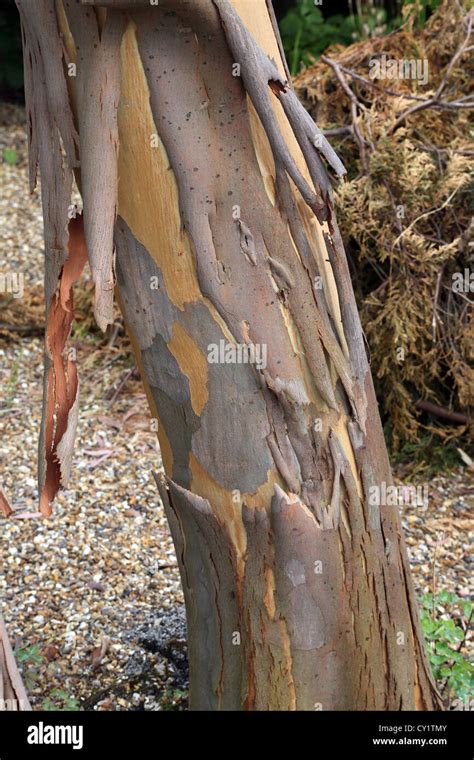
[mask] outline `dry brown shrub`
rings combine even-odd
[[[453,291],[453,275],[472,269],[472,159],[473,155],[472,96],[468,95],[473,76],[472,38],[469,34],[474,17],[467,4],[449,0],[442,5],[423,30],[415,29],[408,20],[401,31],[355,44],[347,48],[332,47],[320,61],[296,77],[296,90],[320,127],[332,135],[331,140],[347,167],[349,181],[336,189],[337,214],[350,259],[353,281],[371,354],[371,361],[381,407],[395,448],[405,441],[415,441],[436,422],[436,432],[445,439],[459,438],[468,432],[474,390],[472,305],[469,292]],[[427,60],[429,76],[426,86],[411,78],[371,79],[369,63],[385,54],[388,59]],[[446,417],[426,417],[416,405],[427,400],[449,413],[456,412],[466,417],[466,424],[456,425]],[[413,98],[432,100],[429,106],[400,118],[410,108],[422,102]]]

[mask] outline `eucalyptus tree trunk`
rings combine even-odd
[[[157,479],[178,555],[188,620],[192,709],[301,710],[438,709],[440,705],[425,656],[397,507],[383,506],[369,495],[391,483],[390,469],[348,268],[335,218],[326,164],[340,177],[346,170],[292,92],[270,3],[263,0],[17,0],[23,22],[33,184],[39,160],[45,213],[47,325],[45,403],[40,470],[41,510],[47,515],[56,490],[67,481],[77,409],[77,374],[66,343],[72,317],[72,286],[83,265],[86,248],[96,288],[95,313],[101,328],[110,323],[114,282],[158,429],[165,475]],[[83,195],[84,214],[67,226],[73,172]]]

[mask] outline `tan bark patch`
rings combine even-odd
[[[176,359],[182,372],[186,375],[189,381],[192,405],[195,412],[199,417],[209,398],[208,385],[208,364],[207,359],[201,350],[181,325],[176,321],[173,326],[173,330],[171,339],[167,344],[169,349]]]
[[[122,70],[122,88],[118,119],[120,140],[118,210],[136,237],[155,259],[163,273],[168,295],[176,306],[183,308],[185,304],[202,298],[198,284],[189,240],[181,225],[177,184],[150,108],[150,95],[136,41],[134,25],[130,22],[123,38],[121,50]]]

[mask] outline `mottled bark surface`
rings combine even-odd
[[[437,709],[439,703],[425,658],[397,508],[370,503],[370,488],[391,482],[390,469],[345,255],[335,220],[326,163],[341,177],[344,167],[296,99],[286,77],[271,10],[264,0],[161,0],[157,7],[144,0],[34,2],[52,16],[46,26],[37,23],[29,0],[18,0],[23,19],[32,129],[32,175],[48,148],[45,122],[64,147],[52,185],[44,178],[48,298],[60,288],[61,265],[67,258],[67,219],[62,215],[74,168],[84,197],[84,232],[96,288],[96,314],[102,327],[109,321],[115,243],[117,294],[134,346],[159,433],[166,476],[158,482],[178,554],[188,616],[192,707],[197,709],[304,710]],[[262,363],[210,361],[210,348],[223,345],[266,353]],[[50,67],[60,84],[50,93],[47,72]],[[66,76],[69,62],[77,64],[76,77]]]

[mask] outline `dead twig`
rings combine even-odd
[[[443,264],[438,272],[433,303],[432,329],[432,333],[433,343],[436,343],[437,337],[437,328],[438,324],[441,320],[437,313],[437,306],[439,298],[440,291],[442,279],[444,273],[445,265]]]
[[[470,12],[467,18],[467,31],[464,41],[451,59],[447,67],[444,75],[433,97],[417,104],[407,109],[399,116],[390,130],[392,135],[406,120],[410,116],[422,110],[432,107],[442,107],[459,108],[474,107],[474,104],[465,100],[446,102],[441,102],[441,96],[445,89],[448,83],[450,74],[453,68],[461,56],[473,50],[474,46],[468,45],[472,30],[474,14]]]
[[[117,388],[113,394],[109,402],[109,405],[112,406],[115,402],[120,394],[125,385],[136,370],[136,364],[134,364],[131,369],[127,371],[123,378],[120,382]]]
[[[351,102],[352,132],[359,146],[362,165],[364,169],[364,173],[368,174],[369,168],[366,152],[366,145],[368,145],[373,149],[363,135],[360,129],[359,122],[359,113],[367,109],[358,99],[348,84],[338,63],[332,59],[324,55],[320,57],[322,61],[332,68],[341,86]]]
[[[0,323],[0,330],[8,332],[17,332],[22,335],[26,336],[33,335],[31,336],[44,335],[45,326],[31,324],[25,325],[16,325],[5,323]]]
[[[469,424],[470,421],[468,416],[458,412],[448,410],[441,407],[428,401],[422,400],[416,401],[416,407],[421,410],[452,422],[456,424]]]

